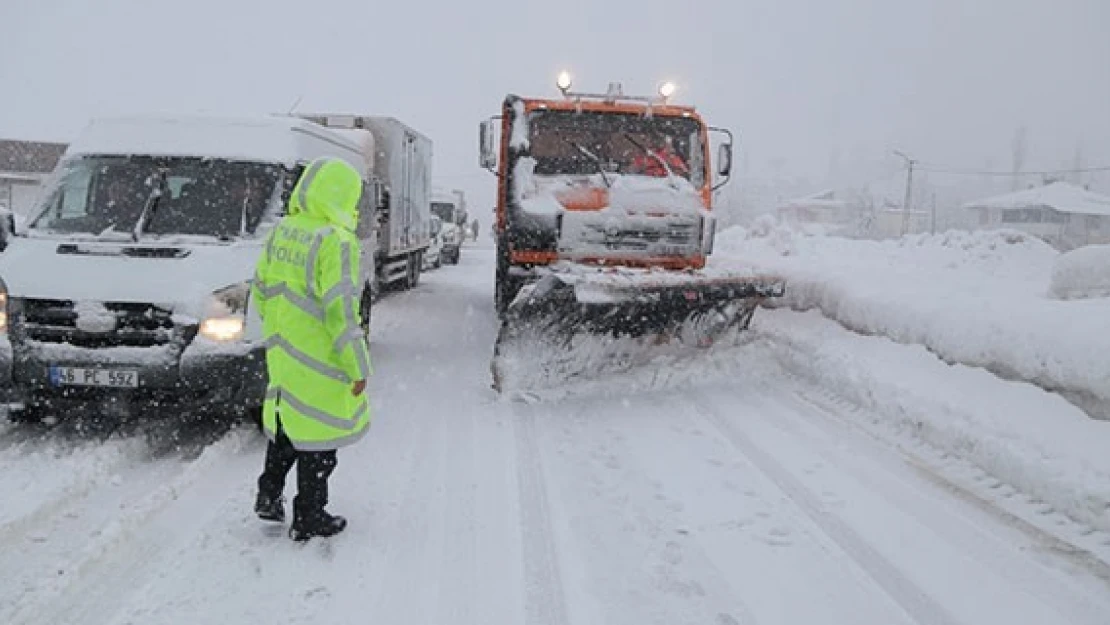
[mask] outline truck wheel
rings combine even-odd
[[[369,337],[373,296],[371,288],[368,285],[364,287],[360,300],[360,324],[367,337]]]
[[[414,288],[419,284],[423,261],[422,252],[418,251],[412,253],[409,258],[409,273],[406,287],[410,289]]]
[[[521,286],[521,281],[510,277],[509,274],[509,264],[507,253],[503,252],[499,245],[495,281],[495,305],[498,316],[503,317],[509,305],[515,297]]]

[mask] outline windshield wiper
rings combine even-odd
[[[244,197],[242,203],[240,225],[240,237],[245,238],[248,233],[248,215],[249,197]]]
[[[161,168],[156,173],[157,177],[156,186],[152,190],[145,203],[142,211],[132,232],[132,238],[134,242],[138,242],[142,233],[149,224],[148,220],[152,218],[155,211],[163,195],[163,191],[167,186],[166,178],[167,172],[166,168]]]
[[[567,143],[592,160],[597,165],[598,171],[602,178],[607,188],[611,188],[611,184],[605,174],[603,164],[601,158],[591,152],[574,141],[564,137],[563,140]]]

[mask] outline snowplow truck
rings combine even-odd
[[[588,362],[592,357],[629,363],[636,348],[647,354],[664,345],[707,347],[746,329],[755,309],[764,298],[782,296],[784,281],[743,266],[706,265],[714,240],[713,193],[730,179],[733,135],[727,130],[709,128],[693,107],[670,104],[671,84],[661,87],[659,97],[624,96],[620,84],[611,84],[605,94],[571,93],[568,77],[560,76],[561,98],[529,98],[507,95],[500,115],[480,124],[481,165],[497,175],[495,306],[502,322],[494,350],[493,387],[501,393],[507,376],[524,367],[562,378],[584,374],[601,362]],[[710,162],[710,133],[720,133],[715,173]]]

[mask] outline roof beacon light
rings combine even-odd
[[[665,100],[670,98],[674,94],[676,90],[676,85],[672,82],[668,81],[660,85],[659,89],[659,93],[661,97]]]
[[[557,85],[561,92],[565,94],[572,87],[572,79],[570,73],[566,71],[562,71],[557,78]]]

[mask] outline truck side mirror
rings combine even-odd
[[[729,177],[731,173],[732,163],[732,147],[731,143],[722,143],[718,149],[718,174],[722,177]]]
[[[720,180],[711,187],[714,192],[729,182],[731,178],[731,174],[733,163],[733,147],[735,143],[734,137],[732,132],[726,128],[708,127],[709,132],[719,135],[723,135],[723,138],[718,145],[717,154],[717,173]]]
[[[480,166],[491,171],[497,166],[497,157],[494,142],[494,133],[493,120],[486,120],[481,123],[480,128]]]

